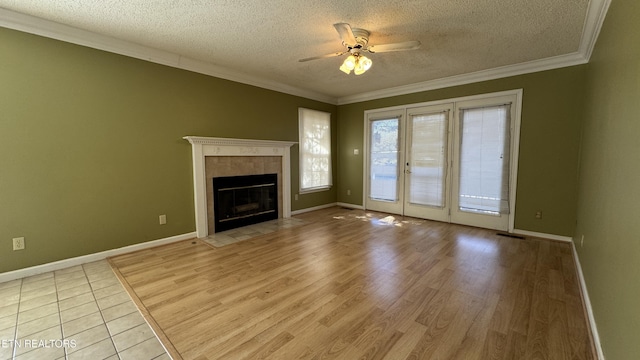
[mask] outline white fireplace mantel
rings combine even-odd
[[[194,199],[197,237],[202,238],[208,236],[208,227],[206,191],[205,156],[282,156],[282,215],[285,219],[291,217],[291,182],[290,149],[296,142],[261,140],[186,136],[182,138],[192,143],[193,176],[194,182]]]

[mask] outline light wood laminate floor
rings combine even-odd
[[[586,322],[570,244],[532,238],[518,239],[496,235],[494,231],[337,207],[298,215],[305,224],[216,249],[200,240],[190,240],[119,256],[109,260],[132,294],[143,307],[142,311],[174,358],[199,359],[595,359]]]

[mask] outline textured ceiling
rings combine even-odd
[[[337,98],[523,63],[577,52],[581,44],[589,0],[424,0],[419,1],[375,0],[350,1],[346,0],[302,1],[280,0],[200,0],[123,0],[115,1],[93,0],[0,0],[0,8],[68,25],[77,28],[176,54],[270,82],[282,84]],[[332,24],[343,22],[371,31],[369,45],[416,40],[422,43],[421,48],[413,51],[369,54],[374,66],[366,73],[359,76],[345,74],[338,70],[343,58],[330,58],[301,63],[298,59],[344,50],[339,37]]]

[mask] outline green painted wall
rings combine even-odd
[[[586,65],[566,68],[447,88],[382,99],[339,106],[338,111],[338,176],[338,201],[362,206],[363,182],[363,154],[353,155],[353,148],[363,150],[364,110],[453,98],[523,88],[523,104],[521,124],[520,150],[515,215],[515,229],[572,237],[575,226],[577,195],[577,167]],[[535,213],[539,210],[543,212],[543,219],[535,219]],[[351,190],[351,195],[347,196],[347,190]]]
[[[522,88],[524,92],[516,209],[516,229],[576,237],[576,244],[606,357],[610,359],[635,359],[640,350],[637,334],[640,330],[640,282],[640,222],[636,219],[640,213],[640,63],[640,22],[640,2],[615,0],[611,6],[590,64],[347,105],[335,106],[6,29],[0,28],[0,272],[8,271],[194,231],[190,146],[181,136],[192,135],[297,141],[297,108],[301,106],[332,112],[335,160],[333,191],[303,195],[291,205],[294,210],[338,201],[362,205],[363,114],[364,110]],[[292,148],[292,191],[298,192],[298,148]],[[27,248],[23,251],[11,252],[11,238],[25,236]],[[159,214],[167,214],[168,225],[158,226]],[[533,218],[537,210],[543,210],[543,220]],[[361,149],[360,155],[353,155],[353,148]]]
[[[297,124],[298,106],[332,112],[334,140],[337,136],[337,106],[267,90],[6,29],[0,28],[0,272],[8,271],[195,231],[190,144],[181,137],[188,135],[298,141]],[[303,195],[291,205],[293,210],[336,202],[336,193],[335,189],[326,192]],[[292,149],[292,193],[298,193],[298,145]],[[26,250],[12,252],[12,237],[26,237]],[[167,214],[168,225],[159,226],[159,214]]]
[[[640,55],[640,2],[613,0],[588,67],[588,74],[580,168],[578,219],[575,240],[601,341],[606,359],[638,359],[640,352],[640,280]],[[583,246],[580,241],[584,234]]]

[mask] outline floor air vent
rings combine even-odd
[[[498,231],[497,235],[502,236],[514,238],[520,239],[524,240],[526,238],[523,236],[517,235],[509,233],[499,232]]]

